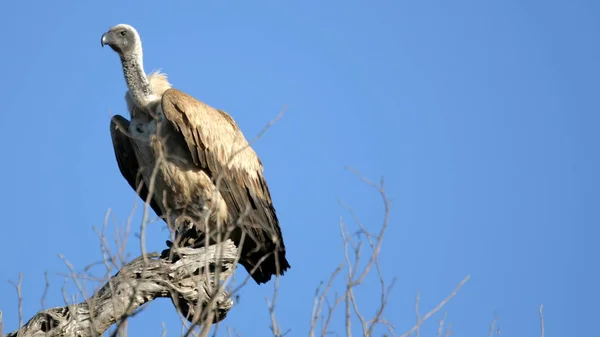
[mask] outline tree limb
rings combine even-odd
[[[223,320],[233,305],[233,301],[218,281],[227,279],[234,272],[237,249],[231,240],[203,248],[178,248],[175,258],[168,260],[168,249],[161,254],[151,253],[138,257],[125,266],[89,299],[76,304],[42,310],[35,315],[21,328],[8,334],[7,337],[54,336],[71,336],[82,337],[102,335],[110,326],[130,316],[144,304],[158,298],[170,298],[178,311],[190,321],[199,322],[209,321],[213,324]],[[207,261],[210,270],[204,270]]]

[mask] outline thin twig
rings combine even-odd
[[[539,310],[540,321],[541,329],[541,337],[544,337],[545,335],[544,317],[543,314],[543,305],[540,305]]]
[[[43,311],[45,308],[45,298],[46,300],[48,290],[50,285],[48,277],[48,272],[46,271],[44,272],[45,280],[45,286],[43,294],[41,300],[41,307]],[[1,337],[1,333],[0,335]]]
[[[22,281],[23,277],[22,273],[19,273],[19,280],[17,284],[16,285],[13,281],[9,281],[16,289],[18,297],[18,302],[19,322],[19,329],[22,328],[23,324],[23,310],[22,285]]]
[[[445,319],[446,321],[447,316],[447,312],[445,312],[443,317],[440,321],[438,327],[437,337],[442,337],[443,330]]]
[[[457,286],[452,293],[443,300],[433,309],[429,312],[421,319],[421,323],[425,322],[429,318],[447,304],[458,292],[463,285],[470,279],[470,275],[467,275]],[[405,333],[400,336],[402,337],[408,337],[417,330],[420,326],[420,324],[413,326],[410,330]]]
[[[493,337],[493,334],[495,329],[495,325],[497,321],[497,317],[496,314],[490,326],[489,333],[489,337]]]
[[[420,327],[422,322],[421,317],[419,311],[420,293],[417,291],[415,302],[415,310],[416,314],[417,322],[415,326],[417,327],[416,332],[415,330],[416,337],[419,337],[420,331]]]

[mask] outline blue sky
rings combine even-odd
[[[117,55],[100,45],[100,36],[112,25],[129,22],[139,30],[144,43],[146,72],[160,67],[176,87],[233,116],[249,139],[254,137],[286,105],[285,115],[254,146],[265,166],[265,173],[278,211],[292,269],[281,279],[277,315],[284,330],[291,329],[289,336],[307,335],[314,290],[343,259],[338,223],[340,215],[353,224],[338,198],[353,207],[369,229],[378,229],[384,212],[379,196],[344,168],[349,165],[374,181],[385,175],[389,197],[393,199],[390,225],[380,258],[386,279],[398,278],[386,316],[403,333],[415,322],[413,304],[417,289],[421,294],[421,309],[431,309],[467,275],[472,277],[455,298],[423,328],[433,334],[445,311],[455,333],[465,336],[484,336],[496,314],[504,336],[539,335],[538,306],[543,303],[548,336],[588,336],[597,331],[598,269],[599,178],[598,148],[600,55],[600,3],[592,1],[359,1],[236,2],[64,1],[23,1],[2,2],[0,9],[3,110],[0,114],[0,141],[4,144],[0,201],[4,216],[0,237],[4,258],[0,272],[0,308],[4,313],[6,333],[18,327],[17,296],[9,282],[23,272],[23,312],[26,320],[40,309],[46,270],[51,284],[46,306],[63,306],[61,287],[68,269],[57,254],[62,253],[79,270],[101,258],[99,240],[91,227],[101,227],[107,210],[111,209],[111,227],[123,226],[137,197],[118,172],[109,135],[109,116],[126,113],[123,95],[126,90]],[[264,297],[272,295],[272,283],[260,287],[249,283],[225,322],[245,336],[268,336],[269,322]],[[157,300],[130,322],[131,335],[159,335],[163,320],[170,336],[178,335],[180,323],[169,301]],[[148,229],[148,250],[162,250],[168,233],[157,223]],[[372,278],[358,294],[367,313],[375,309],[377,284]],[[138,239],[132,233],[127,247],[131,257],[140,254]],[[342,335],[340,311],[332,328]],[[140,214],[135,213],[133,231],[139,231]],[[67,289],[72,296],[77,290],[71,285]]]

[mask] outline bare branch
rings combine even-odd
[[[420,294],[418,291],[416,296],[415,303],[415,311],[417,319],[417,320],[416,326],[417,328],[415,332],[415,336],[418,337],[420,336],[420,327],[422,323],[422,321],[419,310]]]
[[[407,332],[401,335],[401,337],[407,337],[419,329],[421,324],[431,317],[432,315],[436,313],[449,302],[452,298],[456,296],[461,287],[470,279],[470,275],[467,275],[457,286],[452,293],[443,300],[433,309],[429,312],[414,326]]]
[[[237,249],[231,240],[204,248],[178,248],[176,259],[172,260],[162,257],[157,252],[138,257],[125,266],[90,298],[79,303],[40,311],[21,328],[8,334],[7,337],[52,336],[76,336],[83,337],[101,335],[114,324],[131,316],[146,303],[158,298],[170,298],[180,314],[188,319],[198,316],[197,307],[202,309],[201,321],[215,323],[223,320],[233,305],[230,295],[222,289],[217,295],[207,290],[217,288],[214,279],[215,270],[220,269],[221,276],[229,276],[234,272]],[[207,303],[214,303],[214,311],[203,310]],[[203,267],[207,260],[211,270],[206,274]],[[189,266],[196,266],[190,273]],[[163,256],[169,256],[163,252]]]
[[[490,326],[489,335],[489,337],[493,337],[493,335],[495,327],[497,320],[497,316],[495,316],[493,321],[492,322]]]
[[[543,305],[540,305],[539,312],[540,317],[541,331],[541,337],[544,337],[545,335],[544,319],[543,312]]]
[[[438,327],[437,337],[442,337],[443,330],[445,321],[447,316],[447,311],[444,315],[444,316],[440,321]]]
[[[19,327],[20,329],[23,325],[23,308],[22,287],[22,280],[23,276],[22,273],[19,273],[19,280],[17,284],[11,281],[8,281],[15,287],[17,291],[18,301],[19,323]]]
[[[278,274],[275,278],[273,293],[273,298],[270,302],[267,296],[266,301],[270,317],[271,325],[271,329],[274,337],[281,337],[287,334],[289,330],[284,333],[281,332],[281,328],[278,323],[275,314],[275,308],[278,297],[279,291],[279,285],[280,277]]]
[[[41,307],[43,311],[45,308],[45,298],[46,300],[48,290],[50,285],[48,277],[48,272],[46,271],[44,272],[45,280],[45,287],[41,300]]]
[[[316,326],[318,320],[321,315],[322,305],[325,300],[328,293],[332,286],[334,280],[339,273],[343,267],[343,262],[331,273],[328,283],[319,297],[319,292],[321,287],[323,283],[316,289],[314,303],[311,316],[311,323],[309,333],[309,337],[314,337]],[[330,320],[336,307],[341,303],[342,297],[335,299],[334,305],[329,308],[328,317],[322,328],[322,335],[324,336],[329,325]]]

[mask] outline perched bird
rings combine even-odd
[[[184,246],[203,244],[207,233],[213,243],[218,233],[227,234],[240,250],[239,263],[245,267],[257,284],[268,282],[273,275],[282,275],[291,267],[285,256],[286,252],[279,223],[267,184],[263,175],[263,165],[232,117],[225,112],[208,106],[186,93],[172,87],[164,74],[155,72],[147,76],[144,70],[142,44],[138,32],[130,25],[120,24],[113,27],[100,38],[102,46],[108,45],[119,55],[127,87],[125,98],[131,121],[120,115],[112,116],[110,127],[114,150],[120,173],[145,202],[152,189],[149,205],[174,231],[177,242]]]

